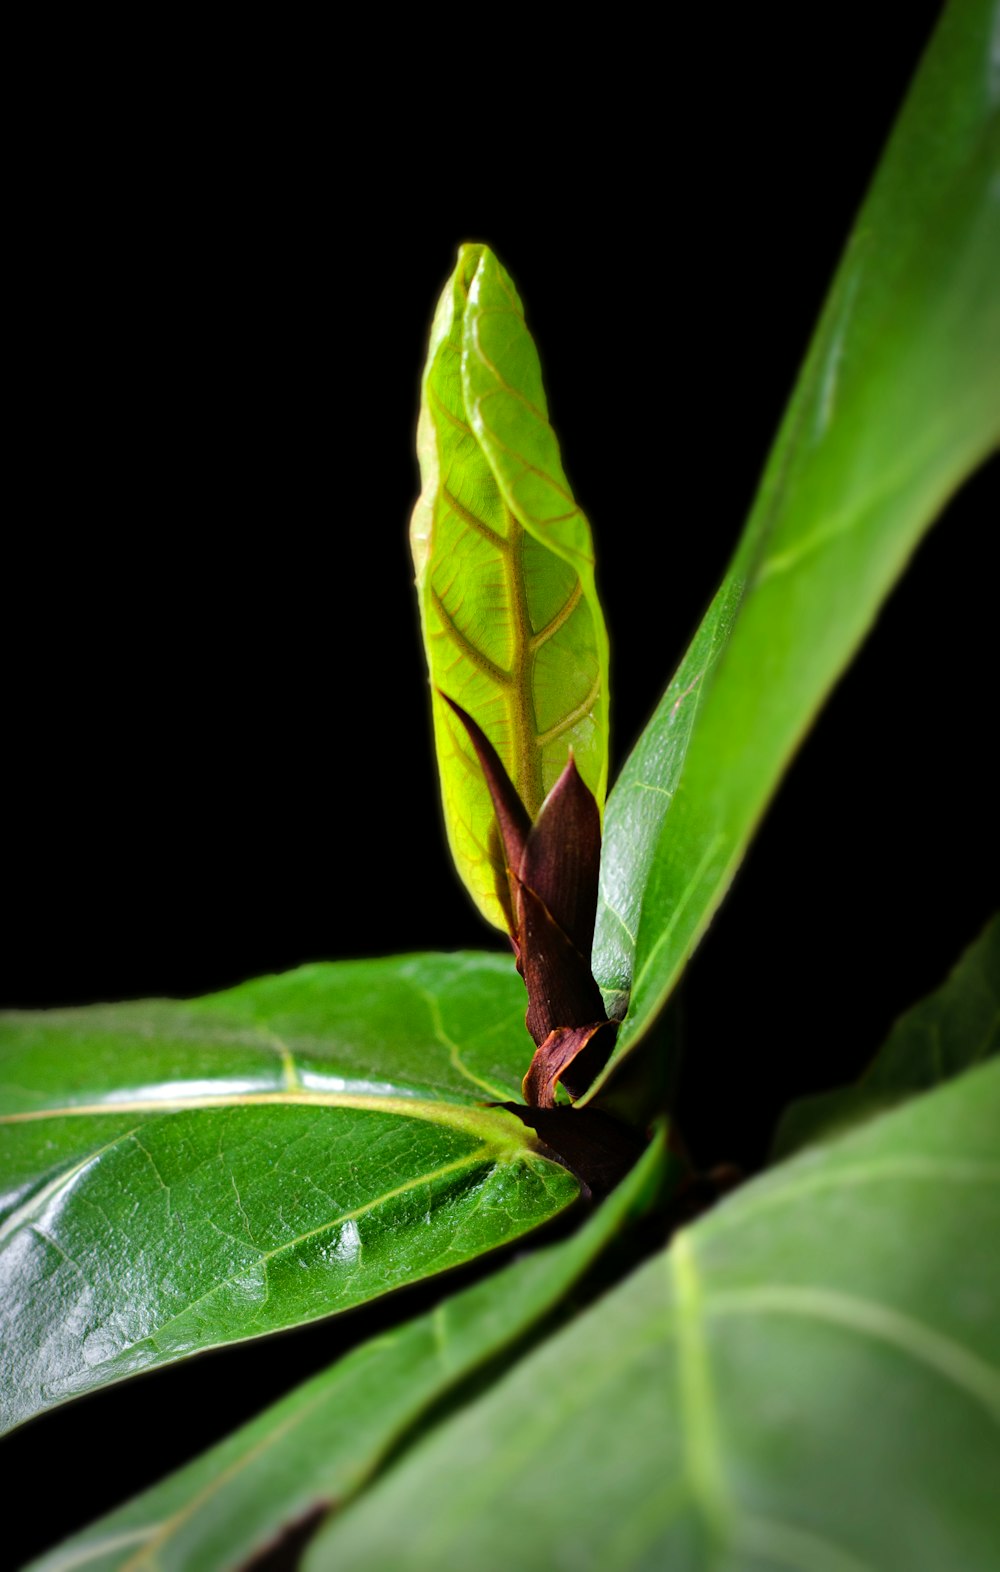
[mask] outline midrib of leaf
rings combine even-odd
[[[685,1455],[690,1486],[713,1547],[724,1542],[730,1518],[716,1429],[715,1408],[704,1327],[704,1313],[700,1280],[689,1233],[683,1230],[676,1237],[667,1258],[676,1287],[676,1327],[680,1398],[683,1415]]]
[[[196,1109],[241,1108],[271,1106],[315,1107],[367,1111],[420,1120],[486,1139],[493,1149],[523,1149],[525,1143],[519,1136],[520,1125],[508,1122],[513,1118],[502,1110],[465,1107],[459,1104],[396,1096],[353,1093],[290,1091],[230,1094],[200,1094],[184,1097],[156,1098],[114,1098],[102,1103],[57,1106],[0,1115],[0,1125],[28,1123],[54,1118],[89,1116],[106,1117],[121,1113],[168,1113]]]
[[[503,563],[511,618],[512,656],[510,670],[504,674],[503,688],[514,752],[514,777],[529,813],[535,815],[541,802],[542,784],[540,746],[532,683],[534,656],[530,622],[522,566],[525,531],[518,520],[504,503],[506,535],[499,547]]]
[[[497,553],[503,566],[511,639],[510,666],[500,667],[459,628],[438,590],[430,585],[431,598],[446,634],[462,655],[499,689],[506,710],[511,750],[510,773],[529,812],[535,818],[543,800],[542,748],[569,729],[593,706],[600,680],[583,699],[544,733],[539,729],[534,700],[534,666],[539,651],[569,619],[583,595],[579,576],[564,603],[542,628],[534,631],[528,605],[523,566],[523,552],[527,532],[506,503],[502,502],[505,534],[495,531],[443,488],[446,503],[467,526],[477,531]]]

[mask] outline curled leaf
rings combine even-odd
[[[483,915],[497,927],[511,927],[504,850],[496,834],[493,805],[471,741],[437,690],[447,690],[478,721],[531,820],[558,778],[570,749],[600,812],[608,776],[607,637],[596,593],[590,528],[571,494],[548,417],[539,361],[512,281],[486,246],[465,245],[435,314],[423,381],[418,441],[422,486],[410,529],[425,648],[433,687],[435,737],[447,834],[458,871]]]

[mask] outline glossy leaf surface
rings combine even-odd
[[[652,720],[636,744],[614,786],[607,803],[601,859],[599,900],[593,955],[594,974],[604,994],[609,1014],[620,1019],[628,1007],[635,947],[645,887],[649,879],[664,818],[680,778],[698,709],[710,676],[730,634],[741,596],[740,583],[732,577],[726,580],[705,615]]]
[[[129,1567],[138,1572],[223,1572],[240,1566],[321,1504],[344,1503],[368,1482],[395,1443],[438,1402],[478,1369],[514,1345],[555,1308],[633,1216],[639,1214],[665,1173],[665,1144],[658,1137],[633,1171],[572,1238],[536,1251],[443,1303],[436,1310],[366,1343],[188,1466],[33,1564],[41,1572],[80,1566],[103,1572]]]
[[[495,747],[532,818],[566,763],[571,746],[583,779],[603,806],[608,768],[607,637],[595,590],[590,528],[570,492],[549,418],[538,359],[513,282],[486,246],[465,245],[434,317],[423,383],[418,443],[423,488],[410,525],[423,632],[433,690],[435,738],[448,837],[459,873],[484,916],[501,929],[506,923],[495,888],[505,877],[489,797],[465,731],[439,695],[444,692],[472,715]]]
[[[603,987],[632,995],[614,1057],[619,1058],[650,1024],[729,885],[749,839],[799,741],[862,638],[922,534],[956,488],[1000,441],[1000,100],[995,83],[995,6],[987,0],[970,0],[946,8],[849,241],[729,574],[680,682],[669,688],[607,808],[602,912],[595,944],[595,974]],[[693,729],[684,717],[697,700]],[[640,911],[633,885],[643,883]],[[727,638],[724,624],[738,603]]]
[[[839,1131],[945,1081],[1000,1052],[1000,915],[994,917],[964,954],[941,987],[902,1016],[858,1085],[798,1100],[788,1108],[780,1124],[773,1149],[778,1158]]]
[[[575,1199],[579,1186],[512,1114],[480,1104],[517,1095],[526,1058],[522,987],[506,957],[466,954],[310,966],[193,1002],[155,1001],[3,1017],[1,1034],[0,1253],[3,1428],[62,1400],[187,1354],[331,1314],[495,1248],[551,1217]]]
[[[904,1566],[910,1572],[994,1566],[1000,1534],[1000,1256],[992,1246],[1000,1228],[1000,1064],[994,1063],[744,1187],[518,1366],[483,1397],[422,1442],[353,1506],[324,1528],[305,1559],[308,1572],[361,1568],[507,1566],[545,1572],[553,1566],[681,1572],[775,1572],[776,1567],[835,1572]]]

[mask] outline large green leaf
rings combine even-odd
[[[860,1082],[854,1086],[801,1099],[786,1109],[775,1140],[774,1155],[782,1156],[944,1082],[969,1067],[1000,1053],[1000,915],[994,917],[964,954],[941,987],[902,1016]]]
[[[679,681],[669,688],[607,808],[603,898],[595,944],[594,972],[603,987],[632,996],[611,1066],[649,1026],[720,901],[789,759],[925,530],[952,493],[1000,440],[1000,100],[995,79],[996,12],[991,0],[954,0],[939,24],[850,239],[729,574]]]
[[[564,767],[570,746],[586,784],[603,804],[607,772],[608,726],[607,637],[595,587],[590,527],[573,499],[548,417],[538,358],[512,281],[486,246],[465,245],[436,310],[424,374],[418,442],[423,487],[410,525],[423,632],[432,684],[467,710],[490,736],[532,817]],[[466,732],[435,690],[434,725],[447,832],[458,870],[484,916],[499,927],[507,926],[496,889],[507,887],[490,800]]]
[[[328,1315],[492,1249],[546,1220],[574,1200],[579,1186],[512,1114],[481,1104],[516,1095],[525,1062],[522,985],[504,957],[464,954],[310,966],[194,1002],[155,1001],[3,1017],[0,1029],[0,1195],[0,1315],[3,1325],[0,1388],[4,1429],[64,1399],[199,1350]]]
[[[469,1407],[419,1444],[365,1496],[322,1531],[305,1561],[309,1572],[331,1569],[512,1567],[689,1572],[875,1572],[997,1568],[1000,1539],[1000,1183],[1000,1063],[991,1063],[824,1149],[799,1158],[732,1196]]]
[[[514,1345],[561,1303],[586,1271],[656,1193],[665,1173],[665,1142],[659,1135],[632,1172],[573,1237],[525,1256],[492,1277],[443,1302],[436,1310],[363,1345],[187,1466],[34,1563],[39,1572],[81,1566],[104,1572],[126,1567],[171,1572],[222,1572],[235,1568],[318,1509],[347,1500],[366,1484],[393,1448],[443,1397]]]

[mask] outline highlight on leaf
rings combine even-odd
[[[424,373],[417,441],[423,486],[410,525],[423,636],[433,690],[447,690],[478,723],[494,748],[530,819],[536,817],[572,749],[578,771],[602,811],[608,777],[608,641],[596,593],[590,527],[572,495],[548,417],[539,361],[512,281],[487,246],[465,244],[436,310]],[[435,739],[447,835],[458,872],[483,916],[497,927],[510,927],[503,851],[495,829],[493,806],[468,735],[435,691],[433,702]]]

